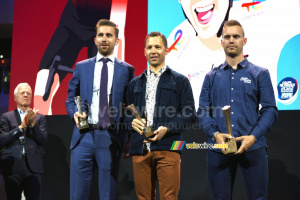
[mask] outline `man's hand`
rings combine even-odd
[[[241,154],[247,150],[256,142],[256,138],[252,135],[246,135],[248,136],[243,136],[235,138],[236,141],[241,141],[241,145],[237,152],[234,154]]]
[[[216,142],[219,144],[225,144],[226,140],[226,139],[230,139],[234,138],[230,135],[225,133],[218,133],[215,138]],[[223,147],[221,150],[223,153],[224,154],[226,154],[226,151]]]
[[[146,142],[144,143],[150,142],[154,142],[159,141],[164,137],[168,130],[168,128],[163,126],[161,126],[155,131],[154,132],[155,136],[153,138],[149,138],[143,142]]]
[[[28,117],[27,115],[28,119],[28,124],[32,127],[34,126],[36,122],[36,118],[37,114],[39,111],[40,110],[36,110],[28,109],[27,113]]]
[[[132,128],[141,135],[143,134],[143,129],[144,129],[146,124],[146,120],[145,119],[141,119],[143,120],[141,121],[137,119],[134,119],[132,122]]]
[[[19,129],[23,131],[23,129],[27,127],[26,122],[25,116],[20,126],[19,125]]]
[[[86,117],[86,113],[84,112],[83,111],[82,115],[78,112],[77,111],[74,115],[74,120],[77,126],[77,128],[79,128],[78,119],[78,118],[82,118],[85,119]]]

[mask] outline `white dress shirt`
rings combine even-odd
[[[156,102],[157,85],[158,85],[161,76],[166,70],[167,66],[166,65],[160,69],[157,74],[157,75],[151,70],[149,66],[148,66],[147,70],[147,74],[146,93],[146,114],[147,126],[153,126],[154,110]],[[150,153],[150,148],[151,144],[150,142],[145,144],[147,145],[147,149]]]
[[[100,61],[99,60],[104,57],[98,52],[96,56],[96,60],[94,72],[93,83],[93,92],[91,105],[90,112],[88,118],[88,122],[91,124],[96,124],[98,123],[99,113],[99,100],[100,96],[98,95],[101,95],[100,90],[101,74],[103,63],[104,62]],[[108,97],[107,98],[109,102],[109,95],[111,94],[112,84],[113,83],[114,67],[115,57],[116,56],[112,55],[108,57],[111,61],[107,62],[108,72],[108,80],[107,93]]]
[[[24,118],[27,113],[27,109],[26,111],[24,111],[18,108],[17,109],[20,115],[21,121],[22,122]]]
[[[22,110],[18,108],[17,109],[20,115],[21,120],[21,124],[24,119],[26,114],[27,114],[27,110],[25,111]],[[19,137],[20,140],[25,140],[25,136],[23,134],[20,136]],[[25,155],[25,146],[23,146],[22,154]],[[20,129],[21,133],[22,132],[24,131]]]

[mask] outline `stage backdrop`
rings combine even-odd
[[[206,73],[213,67],[219,66],[225,60],[223,51],[219,41],[216,35],[227,13],[229,19],[237,19],[243,25],[248,42],[244,48],[244,55],[248,55],[248,59],[255,64],[268,69],[271,76],[279,110],[296,110],[300,109],[300,98],[297,98],[299,89],[298,82],[300,79],[300,72],[298,55],[300,51],[300,15],[299,0],[291,0],[287,1],[277,0],[222,0],[194,1],[184,0],[180,1],[168,0],[152,0],[148,2],[148,32],[155,30],[159,30],[168,37],[170,52],[167,58],[167,62],[172,68],[188,77],[192,85],[197,108],[202,84]]]
[[[23,82],[27,82],[31,85],[34,92],[34,107],[44,114],[49,115],[57,115],[66,114],[65,103],[67,96],[68,83],[71,78],[76,62],[95,56],[97,51],[94,41],[96,23],[100,18],[111,19],[119,26],[121,42],[115,52],[117,57],[134,65],[136,69],[135,73],[140,74],[147,66],[144,54],[144,39],[147,33],[147,1],[119,0],[46,0],[42,1],[34,0],[28,1],[15,1],[14,11],[13,32],[12,59],[10,93],[11,94],[18,83]],[[12,96],[10,96],[9,110],[15,109],[15,103]]]
[[[248,41],[244,49],[244,53],[250,61],[260,66],[267,68],[270,72],[279,110],[300,110],[300,101],[298,97],[300,74],[300,70],[297,64],[300,47],[300,15],[299,0],[290,0],[284,3],[280,0],[222,0],[194,1],[184,0],[180,1],[168,0],[135,1],[131,0],[48,0],[42,1],[32,0],[30,1],[16,1],[14,14],[11,81],[11,94],[18,82],[29,82],[34,91],[34,107],[40,109],[40,113],[49,115],[66,114],[64,105],[67,95],[68,83],[71,77],[76,62],[96,55],[96,50],[93,39],[95,35],[94,28],[97,21],[101,18],[110,18],[118,24],[120,31],[121,44],[117,47],[116,56],[134,65],[137,75],[143,71],[147,64],[143,53],[144,39],[147,33],[153,31],[160,31],[168,37],[168,45],[171,51],[167,57],[167,63],[170,67],[187,76],[191,82],[197,107],[204,76],[211,68],[219,65],[224,62],[224,54],[220,44],[220,39],[216,35],[225,18],[239,20],[244,27]],[[13,109],[15,104],[11,95],[9,110]]]
[[[300,106],[298,95],[299,68],[296,63],[300,51],[299,0],[265,0],[256,1],[248,0],[221,0],[193,1],[191,5],[189,0],[105,0],[32,0],[28,1],[15,1],[13,32],[12,60],[10,98],[9,110],[14,109],[13,90],[19,82],[28,82],[34,91],[34,107],[51,116],[47,116],[47,124],[49,139],[45,157],[45,171],[43,178],[42,197],[46,200],[64,200],[69,198],[69,178],[70,152],[69,148],[73,125],[66,113],[64,104],[67,96],[68,83],[71,77],[76,62],[95,55],[95,50],[93,42],[94,27],[97,20],[101,18],[109,18],[116,20],[121,29],[122,45],[117,48],[116,55],[135,66],[137,76],[148,66],[143,52],[145,35],[151,31],[161,31],[167,36],[170,50],[167,60],[171,67],[187,76],[192,84],[196,101],[199,96],[204,74],[213,67],[217,66],[224,61],[224,54],[220,48],[219,38],[215,36],[227,13],[229,19],[238,19],[245,28],[246,36],[248,40],[244,54],[254,63],[269,69],[272,79],[279,109],[279,120],[267,135],[270,173],[269,190],[269,199],[275,200],[290,199],[299,199],[300,177],[299,170],[300,166],[298,141]],[[189,200],[200,199],[211,199],[206,172],[206,150],[189,150],[183,147],[181,178],[181,188],[179,199]],[[124,200],[136,199],[133,178],[131,159],[122,160],[120,171],[120,181],[118,191],[118,200]],[[189,143],[204,143],[207,139],[206,135],[196,128],[183,134],[183,140]],[[245,199],[245,190],[240,176],[238,175],[233,199]],[[97,199],[96,180],[92,190],[90,199]]]

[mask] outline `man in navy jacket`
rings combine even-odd
[[[32,91],[30,87],[27,83],[20,83],[16,88],[14,92],[14,98],[17,104],[17,109],[3,114],[0,120],[0,172],[2,171],[5,183],[5,187],[7,198],[9,200],[21,200],[21,194],[23,190],[26,199],[40,200],[41,184],[41,175],[44,171],[43,166],[43,148],[47,143],[46,120],[44,116],[29,108],[32,97]]]
[[[165,65],[165,57],[168,53],[166,37],[158,32],[152,32],[145,38],[145,55],[150,66],[140,75],[132,80],[129,85],[127,96],[128,104],[134,104],[139,114],[142,118],[142,121],[131,118],[127,118],[128,122],[131,123],[133,129],[130,141],[129,152],[132,156],[134,173],[135,188],[138,199],[155,199],[156,195],[156,180],[158,179],[159,183],[160,199],[177,199],[180,185],[180,165],[181,161],[179,151],[170,151],[173,142],[182,140],[181,135],[195,120],[195,112],[194,101],[191,87],[188,79],[184,76],[174,71]],[[154,132],[154,137],[147,139],[143,133],[144,126],[153,126]]]

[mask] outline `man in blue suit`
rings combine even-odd
[[[119,31],[114,22],[107,20],[100,20],[96,26],[96,36],[94,40],[99,52],[95,57],[77,63],[73,76],[69,83],[68,97],[66,103],[68,115],[74,120],[75,124],[71,144],[70,200],[81,200],[88,199],[92,178],[93,169],[95,164],[98,166],[98,176],[99,194],[101,200],[109,200],[117,198],[116,189],[121,151],[122,151],[127,137],[123,124],[123,111],[127,86],[130,81],[134,76],[134,68],[129,64],[119,60],[113,54],[114,48],[118,43],[118,33]],[[78,128],[78,118],[87,118],[89,125],[89,130],[85,133],[81,133]],[[80,115],[73,97],[81,96],[84,113]]]
[[[27,83],[19,83],[14,92],[14,99],[18,105],[16,110],[7,112],[1,115],[0,122],[0,172],[3,173],[5,184],[6,195],[8,200],[21,200],[21,194],[24,190],[25,199],[37,200],[40,199],[41,189],[41,175],[43,172],[43,148],[47,142],[46,119],[43,115],[36,113],[39,112],[29,108],[32,100],[32,91],[30,87]]]

